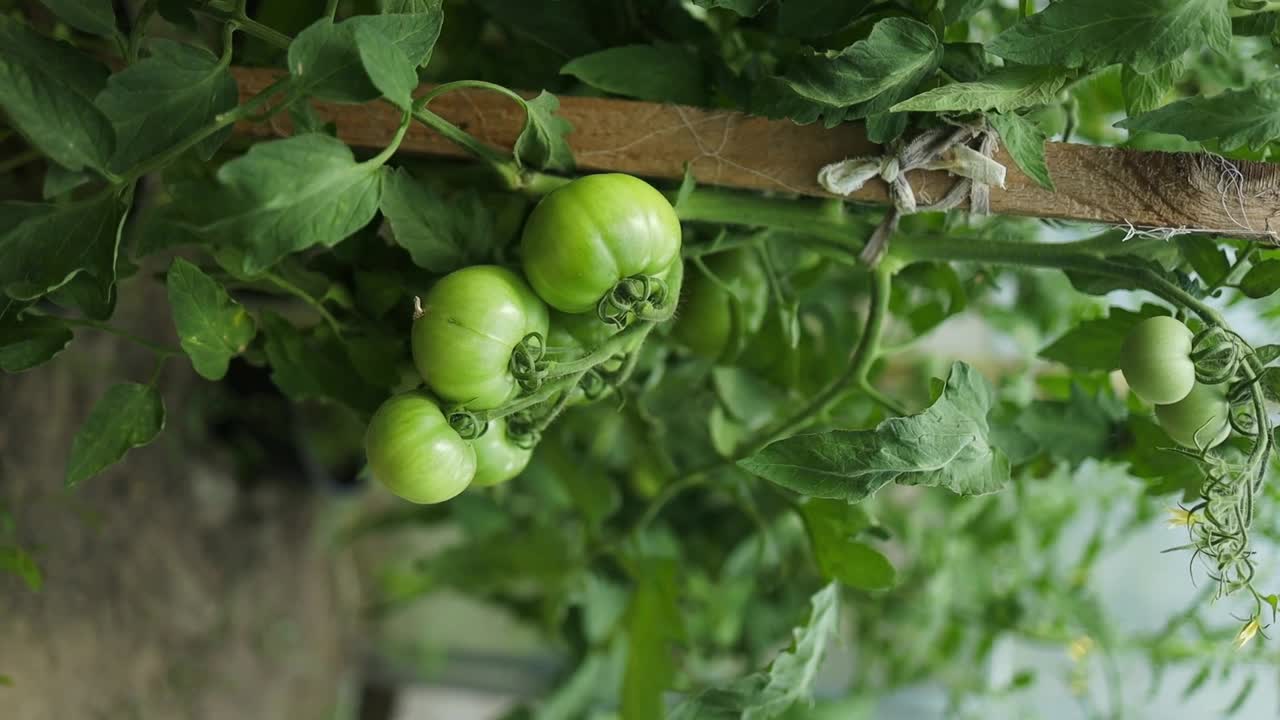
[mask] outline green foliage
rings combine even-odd
[[[705,187],[736,134],[717,124],[734,110],[807,124],[860,122],[872,142],[894,143],[949,123],[988,123],[1005,157],[1048,192],[1054,191],[1047,139],[1219,152],[1229,159],[1272,160],[1278,142],[1275,3],[1186,0],[929,1],[743,0],[613,4],[574,0],[406,0],[260,7],[250,18],[226,3],[159,2],[124,22],[101,0],[45,0],[53,15],[0,15],[0,104],[16,159],[0,161],[0,371],[22,373],[49,361],[87,333],[106,332],[154,353],[158,365],[146,385],[119,378],[91,410],[70,449],[65,482],[72,488],[157,437],[166,419],[158,381],[184,353],[203,379],[223,380],[233,362],[268,373],[281,408],[302,403],[307,446],[337,468],[360,464],[361,429],[386,398],[421,385],[410,354],[411,310],[444,274],[478,264],[521,267],[524,226],[534,204],[574,174],[573,133],[607,134],[611,127],[571,126],[557,96],[572,91],[702,107],[699,150],[681,184],[661,186],[681,222],[684,262],[652,276],[622,278],[595,309],[553,325],[495,364],[521,373],[518,395],[482,412],[442,406],[451,423],[502,426],[536,449],[526,471],[498,488],[471,488],[444,504],[362,518],[350,536],[432,529],[448,544],[427,554],[387,558],[373,609],[388,613],[444,589],[481,601],[539,632],[566,662],[553,690],[514,712],[512,718],[864,718],[882,695],[925,682],[945,688],[953,708],[1031,690],[1039,680],[1025,667],[994,688],[988,671],[993,650],[1012,638],[1073,647],[1085,636],[1105,654],[1203,666],[1189,693],[1230,671],[1236,692],[1223,709],[1246,709],[1254,675],[1221,648],[1232,636],[1193,607],[1152,633],[1113,619],[1091,584],[1094,567],[1172,504],[1195,579],[1264,628],[1277,604],[1261,587],[1275,533],[1273,404],[1280,401],[1280,348],[1249,345],[1275,321],[1280,257],[1248,240],[1180,233],[1173,241],[1114,230],[1073,242],[1043,231],[1059,222],[920,213],[902,218],[874,272],[856,260],[882,209]],[[1197,333],[1200,376],[1216,368],[1233,403],[1231,439],[1206,452],[1181,449],[1115,377],[1125,336],[1145,317],[1173,314]],[[499,92],[525,120],[514,148],[492,147],[484,119],[457,125],[431,111],[434,98],[459,90]],[[117,293],[165,283],[174,326],[138,336],[111,323]],[[0,566],[37,590],[44,575],[0,512]],[[433,131],[473,157],[467,164],[405,157],[403,137]],[[859,658],[846,687],[831,688],[819,671],[833,638]],[[241,94],[234,65],[279,65],[281,79],[254,95]],[[402,123],[381,148],[348,147],[364,119]],[[701,323],[689,300],[700,285],[723,303],[722,327]],[[797,160],[757,147],[756,173]],[[750,260],[750,283],[720,273],[730,258]],[[1107,671],[1086,652],[1067,679]],[[645,123],[626,111],[581,123]],[[337,128],[324,102],[354,104]],[[1224,210],[1232,214],[1233,177],[1223,174]],[[1222,308],[1262,326],[1231,328]],[[607,168],[600,155],[578,154],[584,169]],[[619,251],[643,246],[622,230]],[[717,335],[727,347],[696,354]],[[237,396],[234,413],[259,412]]]

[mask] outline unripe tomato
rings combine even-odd
[[[472,481],[477,469],[476,451],[452,428],[434,400],[421,391],[395,395],[383,403],[371,419],[365,435],[365,448],[369,466],[374,477],[395,494],[410,502],[426,504],[443,502],[461,493]]]
[[[547,347],[584,353],[597,348],[620,331],[619,327],[601,320],[591,313],[572,314],[551,310]]]
[[[1223,443],[1230,434],[1229,406],[1222,386],[1195,383],[1193,389],[1180,401],[1170,404],[1155,405],[1155,415],[1160,425],[1173,440],[1186,447],[1197,449],[1208,449]]]
[[[498,419],[490,422],[488,428],[483,435],[471,441],[477,460],[474,485],[482,487],[495,485],[509,480],[520,474],[528,464],[532,455],[532,449],[521,448],[509,438],[505,419]]]
[[[691,268],[688,289],[681,303],[672,337],[697,354],[712,360],[731,360],[737,357],[747,342],[762,326],[768,306],[768,286],[766,274],[754,252],[748,249],[739,249],[711,255],[705,263],[713,278]]]
[[[636,275],[662,276],[680,256],[681,228],[674,209],[662,194],[642,180],[620,173],[584,176],[551,192],[538,203],[526,222],[522,236],[523,270],[537,294],[550,306],[565,313],[588,313],[621,279]]]
[[[1186,397],[1191,392],[1196,380],[1195,366],[1191,358],[1193,334],[1183,323],[1169,316],[1157,316],[1142,321],[1131,330],[1122,346],[1119,365],[1126,381],[1136,394],[1144,400],[1157,405],[1175,403]]]
[[[539,333],[546,337],[548,329],[548,309],[517,274],[498,266],[471,266],[447,275],[433,286],[424,299],[422,316],[413,323],[412,348],[415,366],[430,389],[443,400],[461,403],[472,409],[486,409],[499,406],[515,395],[517,384],[510,371],[510,359],[514,348],[530,333]]]

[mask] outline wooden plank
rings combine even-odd
[[[821,166],[846,157],[879,153],[858,124],[846,124],[833,129],[749,116],[737,112],[612,99],[560,97],[562,114],[575,128],[569,139],[579,169],[590,171],[618,171],[653,178],[679,179],[686,161],[692,164],[698,182],[728,187],[826,197],[815,178]],[[1266,163],[1231,161],[1205,154],[1151,152],[1049,142],[1045,153],[1057,191],[1049,193],[1019,171],[1002,148],[996,158],[1009,169],[1006,189],[992,188],[990,206],[995,213],[1104,223],[1141,228],[1173,228],[1254,237],[1275,243],[1280,236],[1280,168]],[[435,99],[429,108],[492,146],[509,149],[524,126],[524,113],[511,101],[490,91],[460,90]],[[356,148],[384,148],[398,124],[398,112],[384,103],[359,106],[320,103],[320,115],[336,123],[341,140]],[[401,145],[402,153],[464,157],[464,151],[416,122]],[[942,172],[919,172],[910,177],[922,202],[939,199],[953,181]],[[254,95],[280,76],[278,70],[235,68],[242,97]],[[282,113],[265,124],[241,123],[238,132],[255,138],[288,135],[290,124]],[[863,202],[886,202],[887,188],[877,179],[852,197]]]

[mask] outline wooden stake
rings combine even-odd
[[[749,116],[736,112],[622,100],[562,96],[561,115],[575,126],[569,140],[580,171],[618,171],[651,178],[678,180],[689,162],[699,183],[728,187],[809,196],[828,196],[815,182],[821,166],[847,157],[879,154],[879,147],[869,142],[859,124],[846,124],[833,129]],[[990,204],[993,213],[1094,222],[1138,228],[1165,228],[1252,237],[1275,243],[1280,239],[1280,167],[1265,163],[1229,160],[1206,154],[1152,152],[1049,142],[1045,155],[1057,192],[1046,191],[1021,172],[1002,148],[995,158],[1009,169],[1006,189],[992,188]],[[524,126],[524,112],[508,99],[489,91],[461,90],[438,97],[429,108],[493,147],[510,149]],[[398,126],[399,112],[383,103],[358,106],[316,103],[321,116],[337,124],[339,137],[353,147],[373,150],[384,148]],[[465,151],[415,122],[401,145],[401,153],[463,157]],[[910,178],[922,203],[941,198],[952,181],[944,172],[914,172]],[[235,68],[242,99],[257,93],[280,76],[277,69]],[[240,123],[235,130],[242,135],[261,138],[289,135],[289,119],[281,113],[269,123]],[[877,180],[867,184],[852,199],[876,203],[887,202],[886,186]]]

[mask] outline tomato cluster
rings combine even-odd
[[[1131,389],[1142,399],[1155,405],[1155,415],[1160,425],[1173,440],[1184,446],[1205,451],[1224,442],[1230,434],[1229,406],[1224,388],[1219,384],[1207,384],[1197,380],[1197,366],[1192,354],[1195,338],[1191,330],[1177,319],[1166,316],[1157,316],[1141,321],[1130,331],[1121,348],[1120,369]]]
[[[536,437],[525,422],[516,423],[497,411],[535,389],[542,356],[571,360],[583,358],[635,319],[649,320],[677,298],[682,274],[680,222],[665,196],[641,180],[618,173],[580,177],[545,196],[526,220],[521,239],[523,274],[496,265],[478,265],[457,270],[437,281],[423,299],[411,333],[412,360],[426,388],[394,396],[380,407],[368,425],[365,446],[372,475],[398,496],[415,503],[438,503],[452,498],[471,485],[496,485],[517,476],[528,464]],[[458,429],[451,422],[454,411],[496,411],[492,421]],[[619,361],[612,359],[601,366],[616,369]],[[637,349],[630,345],[617,349],[623,354]]]

